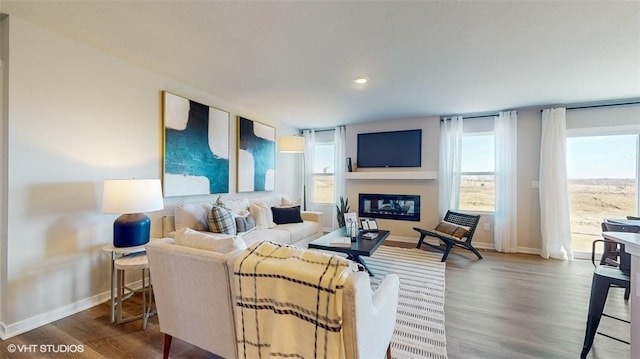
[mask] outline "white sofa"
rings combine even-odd
[[[203,202],[185,203],[176,207],[174,216],[163,216],[163,237],[174,238],[176,230],[186,227],[197,231],[208,232],[209,228],[207,220],[208,215],[214,205],[223,206],[238,216],[249,213],[252,205],[258,203],[265,204],[267,208],[274,207],[290,206],[293,204],[285,194],[271,194],[265,196],[248,198],[226,197],[220,197],[216,200]],[[294,245],[299,247],[306,248],[308,243],[323,235],[322,226],[322,212],[301,211],[302,223],[272,224],[264,226],[259,226],[249,231],[238,233],[244,240],[248,247],[256,241],[269,240],[278,243]]]
[[[235,335],[233,268],[234,260],[241,254],[241,250],[222,253],[175,244],[170,239],[153,241],[146,246],[154,288],[154,293],[161,332],[165,333],[164,350],[164,358],[168,358],[172,337],[178,338],[224,358],[238,358]],[[390,342],[395,326],[399,286],[399,279],[397,275],[388,275],[372,295],[368,276],[364,271],[351,274],[347,279],[343,296],[343,334],[345,349],[345,357],[350,359],[365,358],[382,358],[386,355],[390,359]]]

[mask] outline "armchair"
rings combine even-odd
[[[386,354],[386,359],[391,359],[390,343],[395,327],[399,288],[399,277],[394,274],[387,275],[372,296],[369,282],[370,278],[367,272],[359,272],[351,275],[345,284],[343,303],[343,326],[346,358],[381,358]]]
[[[235,293],[233,282],[233,262],[243,252],[239,250],[228,253],[219,253],[161,241],[158,241],[147,246],[151,274],[153,278],[155,298],[160,329],[165,335],[163,359],[169,357],[171,339],[175,337],[222,357],[227,358],[238,358],[238,352],[236,345],[236,325],[234,317]],[[397,275],[388,275],[373,294],[368,276],[364,271],[350,274],[346,281],[343,296],[343,334],[346,358],[382,358],[386,355],[390,359],[390,342],[395,326],[399,287],[399,279]]]
[[[439,223],[434,230],[427,230],[416,227],[412,228],[420,234],[420,238],[417,244],[416,248],[420,248],[422,243],[436,249],[444,251],[440,262],[445,262],[451,250],[455,246],[472,251],[480,260],[484,258],[471,243],[477,226],[480,220],[480,215],[473,215],[455,212],[449,210],[445,215],[443,221]],[[436,238],[445,244],[444,249],[424,241],[426,236]]]

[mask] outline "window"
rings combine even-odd
[[[334,187],[334,144],[331,142],[321,142],[316,144],[314,148],[313,169],[313,198],[315,203],[335,203]]]
[[[570,209],[572,244],[575,252],[590,253],[592,240],[601,238],[601,223],[604,218],[624,218],[628,215],[637,215],[639,198],[638,177],[640,135],[637,131],[624,131],[602,130],[590,131],[585,129],[568,132],[567,141],[567,169]]]
[[[482,132],[482,133],[465,134],[462,136],[461,161],[460,186],[460,196],[458,209],[462,210],[479,211],[495,211],[495,139],[493,133]]]

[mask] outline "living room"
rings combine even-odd
[[[300,129],[347,125],[347,157],[356,158],[355,137],[358,133],[420,128],[424,135],[422,169],[428,171],[438,170],[439,118],[455,113],[487,115],[508,108],[518,111],[518,252],[539,254],[541,241],[538,191],[531,184],[539,179],[541,117],[540,110],[561,104],[586,103],[611,103],[640,97],[638,82],[638,3],[623,3],[590,8],[590,14],[612,7],[613,17],[622,16],[620,28],[594,41],[596,46],[574,44],[588,60],[610,40],[611,61],[622,61],[622,65],[604,66],[606,75],[591,74],[588,78],[572,77],[574,91],[579,92],[613,83],[611,94],[582,101],[567,101],[548,96],[535,105],[523,105],[509,98],[479,106],[473,93],[491,92],[496,85],[459,90],[467,104],[451,103],[447,111],[426,114],[417,112],[396,117],[384,112],[358,123],[340,122],[325,126],[316,118],[329,117],[331,113],[320,111],[307,119],[301,116],[305,107],[289,107],[282,97],[269,94],[268,102],[288,109],[300,122],[285,121],[253,106],[255,94],[228,97],[215,90],[198,86],[150,64],[127,58],[127,52],[105,52],[106,43],[85,43],[82,33],[65,34],[66,29],[50,30],[45,19],[37,23],[40,4],[34,3],[22,9],[17,2],[2,2],[0,12],[8,14],[2,18],[0,31],[3,81],[1,108],[3,114],[0,227],[3,238],[0,248],[0,336],[5,339],[106,302],[109,296],[109,264],[101,248],[112,241],[113,216],[101,212],[102,185],[105,179],[130,178],[161,178],[163,160],[161,91],[169,91],[230,113],[229,131],[230,162],[229,195],[236,195],[236,115],[272,125],[278,136],[299,134]],[[636,105],[567,111],[567,126],[579,127],[594,119],[601,124],[624,126],[637,125],[640,106]],[[385,181],[365,184],[367,192],[385,186],[403,187],[403,191],[416,190],[423,198],[423,216],[418,226],[432,228],[438,221],[438,182],[433,180],[417,183]],[[276,153],[275,190],[298,199],[301,188],[299,156]],[[182,202],[196,202],[203,197],[168,197],[163,211],[148,213],[152,220],[152,236],[161,236],[161,217]],[[400,240],[418,240],[412,226],[390,221],[383,221]],[[474,241],[481,248],[493,248],[492,218],[487,214],[480,225],[489,224],[489,231],[480,230]],[[361,182],[347,180],[346,195],[353,202],[363,190]],[[183,66],[193,68],[194,76],[206,77],[208,64],[195,60]],[[516,74],[510,74],[505,82],[522,89],[535,84],[522,81]],[[157,48],[158,55],[170,62],[176,54]],[[156,30],[139,24],[137,31],[152,33]],[[560,7],[565,12],[573,11],[583,5]],[[136,22],[133,10],[130,18],[121,18],[123,22]],[[580,20],[572,17],[572,26],[580,26]],[[230,53],[228,62],[243,54]],[[379,80],[370,74],[371,87]],[[68,17],[79,16],[70,7]],[[554,60],[547,60],[551,73]],[[464,87],[464,77],[455,81]],[[349,82],[342,91],[352,90]],[[257,66],[259,71],[268,71],[266,67]],[[467,43],[472,51],[478,45]],[[318,100],[320,107],[331,107]],[[357,74],[348,73],[347,81]],[[366,90],[357,90],[358,97]],[[111,31],[120,32],[117,25]]]

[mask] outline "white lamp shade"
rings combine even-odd
[[[303,137],[299,136],[280,136],[279,139],[279,152],[284,153],[304,153],[305,147],[305,142]]]
[[[103,191],[103,213],[125,214],[129,214],[146,212],[160,210],[164,208],[160,179],[129,179],[125,180],[105,180]]]

